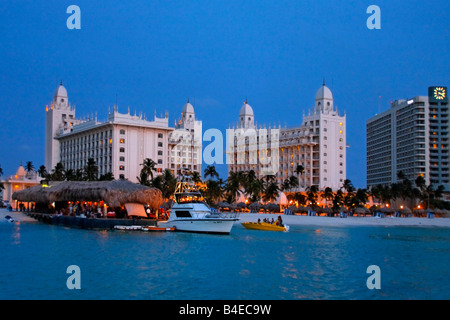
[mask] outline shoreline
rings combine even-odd
[[[240,224],[244,222],[256,222],[261,218],[261,222],[265,218],[271,220],[272,218],[277,219],[278,215],[281,215],[284,223],[290,226],[326,226],[330,227],[351,226],[380,226],[384,227],[395,226],[437,227],[450,228],[450,218],[435,218],[429,219],[424,217],[420,218],[416,217],[400,218],[389,217],[383,218],[376,218],[372,216],[362,217],[350,217],[345,218],[321,216],[307,216],[285,215],[282,213],[277,214],[263,213],[239,213],[240,220],[235,223]],[[0,211],[0,220],[3,221],[6,215],[10,215],[17,222],[39,222],[32,218],[26,215],[25,212],[15,211],[10,212],[3,208]]]
[[[372,216],[362,217],[350,217],[345,218],[321,216],[302,216],[278,214],[256,213],[244,213],[239,215],[240,219],[237,223],[250,222],[255,222],[259,219],[263,220],[264,218],[277,220],[276,219],[278,215],[282,216],[283,223],[290,226],[294,225],[299,226],[327,226],[331,227],[348,226],[380,226],[384,227],[393,226],[405,226],[428,227],[439,227],[450,228],[450,218],[433,218],[431,219],[423,217],[400,217],[396,218],[392,217],[378,218]]]

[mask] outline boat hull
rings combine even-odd
[[[241,224],[247,229],[255,230],[274,231],[280,231],[284,232],[288,231],[288,226],[280,226],[273,224],[263,222],[259,223],[253,222],[246,222]]]
[[[177,219],[175,220],[170,220],[165,223],[165,227],[174,227],[176,231],[189,232],[200,233],[223,234],[229,234],[235,222],[240,219]]]

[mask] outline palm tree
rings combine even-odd
[[[299,175],[303,175],[303,174],[305,171],[304,167],[302,166],[304,165],[297,164],[295,171],[296,174]]]
[[[333,200],[334,194],[333,195],[333,191],[330,187],[326,187],[323,192],[322,191],[321,197],[326,200],[326,204],[328,207],[328,201],[329,201]]]
[[[200,173],[196,171],[193,171],[191,174],[192,181],[197,185],[202,182],[202,179]]]
[[[102,174],[100,175],[99,180],[102,181],[111,181],[115,179],[113,173],[109,172],[108,172],[104,174]]]
[[[52,171],[52,172],[50,176],[51,180],[56,181],[64,181],[65,179],[64,167],[62,163],[60,162],[58,162],[55,166],[55,167]]]
[[[139,164],[144,167],[141,170],[141,177],[143,176],[150,177],[151,180],[153,180],[153,172],[156,172],[157,170],[156,166],[157,164],[156,162],[149,158],[145,158],[142,164]]]
[[[317,198],[318,188],[316,185],[312,185],[307,188],[307,197],[308,201],[310,201],[312,206],[315,206],[317,201]]]
[[[209,204],[213,204],[214,203],[219,199],[220,199],[223,193],[222,190],[222,182],[219,178],[219,180],[215,180],[209,179],[206,183],[206,189],[204,193],[206,200]]]
[[[26,163],[25,170],[28,172],[30,172],[34,171],[35,168],[33,164],[32,165],[32,161],[27,161]]]
[[[343,192],[340,188],[336,193],[333,200],[333,210],[336,211],[340,209],[344,203],[344,197]]]
[[[162,193],[163,199],[168,199],[172,196],[175,191],[177,180],[175,176],[173,175],[169,169],[165,169],[162,174],[157,176],[153,179],[151,180],[150,184],[154,187],[160,189]]]
[[[355,205],[356,207],[365,206],[368,200],[368,194],[367,190],[362,188],[358,188],[355,195],[355,200],[356,198]]]
[[[264,180],[262,179],[255,179],[255,180],[251,182],[251,183],[246,191],[247,193],[250,197],[250,202],[258,202],[261,198],[261,196],[264,191]]]
[[[87,164],[84,168],[84,174],[85,180],[90,181],[94,181],[98,180],[98,167],[94,159],[93,158],[89,158],[87,162]]]
[[[262,197],[263,201],[268,202],[270,202],[276,200],[279,194],[280,189],[279,189],[278,185],[275,181],[271,181],[267,183],[265,189],[264,187],[264,192]]]
[[[65,177],[66,181],[74,181],[75,179],[75,174],[73,169],[70,169],[65,171]]]
[[[241,193],[241,187],[244,180],[242,172],[230,172],[225,184],[224,191],[226,192],[227,196],[232,202],[236,202],[236,196]]]
[[[307,201],[307,197],[302,193],[300,192],[296,192],[288,196],[289,200],[297,201],[298,205],[306,205]]]
[[[39,171],[37,171],[40,177],[45,178],[47,175],[48,174],[45,166],[43,165],[41,165],[38,170]]]
[[[215,168],[216,167],[212,165],[208,165],[206,169],[204,171],[204,175],[206,179],[208,176],[213,179],[215,178],[213,177],[219,178],[219,174],[217,172]]]

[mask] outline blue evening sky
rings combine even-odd
[[[212,0],[78,1],[14,1],[1,0],[0,5],[0,164],[6,176],[13,174],[20,162],[32,161],[36,168],[44,163],[45,106],[51,102],[55,90],[62,79],[79,118],[97,112],[99,120],[105,119],[109,108],[118,100],[119,111],[143,111],[150,119],[156,110],[158,114],[169,112],[171,125],[180,115],[181,109],[188,96],[193,104],[198,118],[203,121],[203,129],[216,128],[223,130],[236,121],[241,106],[246,97],[255,112],[256,121],[261,124],[300,125],[303,113],[314,105],[314,97],[324,78],[332,91],[338,111],[347,113],[347,177],[358,187],[366,187],[366,171],[365,124],[367,119],[388,107],[391,100],[426,95],[428,86],[437,85],[449,86],[449,23],[450,1],[343,1],[321,0],[312,1]],[[81,30],[70,30],[66,27],[67,7],[76,3],[81,9]],[[381,30],[368,30],[366,8],[373,3],[381,8]],[[217,166],[222,178],[226,178],[226,166]]]

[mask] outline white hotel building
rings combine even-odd
[[[183,113],[175,128],[169,126],[168,112],[162,117],[154,116],[152,121],[147,120],[142,114],[136,115],[119,113],[116,105],[105,122],[98,121],[96,116],[87,120],[80,120],[75,117],[75,109],[70,105],[66,88],[61,84],[56,90],[53,101],[46,108],[46,130],[45,165],[48,171],[52,170],[60,161],[66,170],[84,169],[89,158],[93,158],[98,166],[99,175],[111,172],[116,179],[126,179],[136,182],[142,168],[141,164],[145,158],[150,158],[157,163],[156,168],[159,173],[168,168],[176,174],[178,168],[186,168],[199,172],[201,168],[201,121],[196,120],[194,110],[191,104],[187,103],[183,108]],[[200,161],[196,158],[200,154]]]
[[[416,96],[412,98],[395,100],[391,105],[389,109],[368,119],[366,124],[367,136],[367,186],[388,185],[398,181],[397,173],[402,171],[409,180],[413,181],[419,176],[423,177],[427,185],[432,184],[435,188],[443,184],[446,192],[450,191],[449,146],[449,121],[450,115],[448,103],[447,87],[428,87],[428,96]]]
[[[252,107],[245,102],[241,108],[239,116],[239,120],[233,129],[234,136],[227,139],[235,142],[228,146],[228,171],[245,171],[254,170],[258,178],[268,174],[274,174],[279,184],[294,174],[299,178],[300,185],[298,189],[293,191],[303,191],[307,188],[314,185],[322,189],[329,187],[335,190],[339,189],[346,178],[346,115],[340,115],[334,104],[332,92],[324,83],[316,93],[314,106],[308,115],[304,115],[300,125],[292,128],[275,127],[271,128],[257,127]],[[298,165],[302,165],[305,171],[299,175],[295,172]],[[266,157],[271,160],[268,165]],[[267,150],[265,146],[267,140]]]

